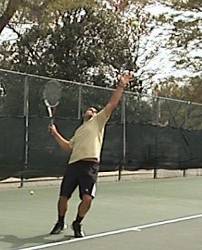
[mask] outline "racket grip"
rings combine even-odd
[[[53,125],[54,124],[54,120],[52,116],[50,119],[50,125]]]

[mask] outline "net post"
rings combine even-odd
[[[28,143],[29,139],[29,90],[28,77],[26,74],[25,78],[24,87],[24,105],[23,109],[24,125],[24,152],[23,159],[24,161],[22,166],[21,173],[20,187],[22,188],[24,184],[24,172],[28,165],[28,151],[29,147]]]

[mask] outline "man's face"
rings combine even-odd
[[[93,107],[89,107],[89,109],[88,107],[84,113],[83,118],[84,120],[88,120],[92,117],[96,115],[98,111],[97,110],[97,109]]]

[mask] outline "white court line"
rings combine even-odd
[[[101,233],[93,235],[86,236],[82,238],[74,238],[74,239],[57,242],[49,243],[37,246],[30,247],[18,249],[15,250],[37,250],[55,246],[71,243],[75,242],[84,241],[90,239],[100,238],[106,236],[118,234],[127,232],[132,231],[140,231],[143,229],[155,227],[164,225],[169,224],[171,224],[184,221],[191,220],[199,218],[202,218],[202,214],[197,214],[199,215],[194,215],[190,216],[177,218],[163,221],[147,224],[140,226],[139,226],[128,228],[117,230]]]

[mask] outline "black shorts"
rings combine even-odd
[[[68,165],[65,172],[61,185],[60,192],[60,196],[65,196],[69,199],[77,187],[79,187],[79,194],[81,200],[83,196],[83,194],[88,194],[94,198],[95,197],[97,176],[99,169],[99,164],[95,162],[89,161],[79,161]]]

